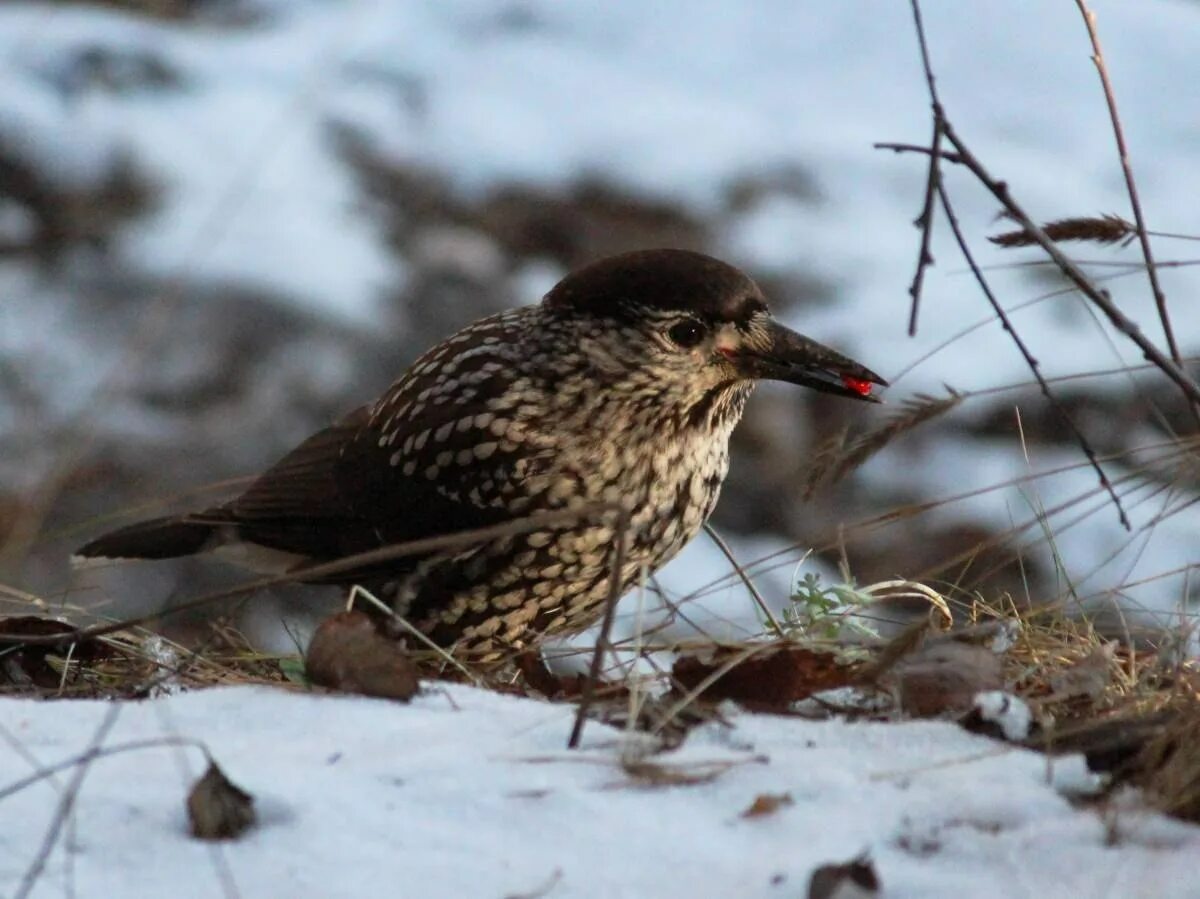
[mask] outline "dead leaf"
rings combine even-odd
[[[372,619],[358,610],[336,614],[323,621],[314,634],[305,659],[306,674],[312,683],[344,692],[407,701],[419,691],[419,682],[415,668],[402,645],[378,631]]]
[[[881,884],[871,859],[864,855],[845,863],[823,865],[814,870],[809,884],[808,899],[872,899],[880,894]]]
[[[539,652],[530,650],[522,653],[516,657],[516,665],[523,677],[525,685],[532,690],[550,699],[574,699],[581,695],[586,678],[583,674],[563,676],[552,672],[546,664]]]
[[[235,838],[255,822],[254,801],[253,796],[232,783],[215,763],[211,761],[207,771],[194,785],[187,798],[187,808],[192,835],[200,839],[217,840]]]
[[[702,691],[701,696],[709,700],[732,699],[753,709],[775,709],[784,708],[815,693],[856,683],[858,667],[842,664],[833,653],[822,652],[803,647],[782,643],[777,646],[748,657],[720,676]],[[674,664],[672,674],[684,690],[693,690],[724,666],[738,653],[744,649],[722,649],[709,660],[705,661],[694,655],[680,657]]]
[[[759,794],[750,805],[739,816],[746,819],[769,816],[777,812],[780,808],[792,805],[793,800],[790,794],[785,792],[780,794]]]

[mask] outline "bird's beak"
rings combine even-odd
[[[871,402],[881,402],[872,393],[872,385],[887,386],[887,381],[866,367],[811,339],[795,332],[771,320],[754,339],[744,341],[732,359],[745,377],[783,381],[808,387],[819,391]]]

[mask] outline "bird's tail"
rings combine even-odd
[[[105,534],[76,550],[72,560],[77,565],[85,565],[100,560],[133,559],[163,559],[191,555],[211,549],[218,542],[221,525],[183,516],[157,518],[137,523]]]

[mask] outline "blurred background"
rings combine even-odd
[[[871,148],[874,141],[928,142],[930,112],[907,1],[599,3],[339,0],[57,0],[0,5],[0,585],[103,615],[145,613],[246,577],[209,560],[71,571],[69,551],[107,527],[221,499],[308,434],[384,389],[422,349],[481,315],[538,299],[566,270],[613,252],[663,245],[703,250],[746,268],[761,282],[783,320],[893,379],[886,406],[870,408],[788,388],[761,388],[736,436],[733,468],[714,522],[777,609],[805,572],[836,580],[839,558],[860,584],[900,575],[1036,602],[1078,599],[1176,615],[1193,600],[1189,569],[1200,560],[1194,456],[1176,439],[1196,428],[1161,375],[1131,371],[1141,356],[1042,265],[1034,251],[996,249],[984,237],[1007,229],[994,202],[959,170],[945,173],[969,240],[1048,377],[1108,372],[1058,383],[1057,394],[1102,457],[1133,523],[1126,532],[1069,431],[1037,393],[1022,358],[997,323],[940,223],[916,338],[906,334],[926,162]],[[929,0],[923,6],[939,88],[956,130],[1039,220],[1129,210],[1087,35],[1075,4],[1017,0],[995,5]],[[1172,0],[1132,3],[1093,3],[1151,229],[1195,234],[1200,183],[1200,3]],[[657,581],[718,637],[756,628],[755,613],[723,556],[702,536]],[[917,394],[944,395],[947,385],[967,396],[956,408],[888,443],[850,477],[807,494],[810,462],[828,437],[878,427]],[[1162,338],[1137,248],[1077,246],[1075,253],[1153,340]],[[1197,351],[1200,317],[1189,241],[1155,239],[1166,294],[1184,353]],[[298,586],[257,597],[242,626],[267,643],[337,596]]]

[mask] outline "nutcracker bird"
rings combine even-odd
[[[77,551],[82,557],[160,559],[211,551],[258,571],[291,574],[303,582],[305,567],[408,541],[512,522],[554,510],[624,508],[626,557],[619,575],[622,591],[669,560],[697,533],[714,508],[727,468],[730,435],[757,380],[780,380],[848,398],[873,400],[872,385],[887,385],[874,371],[774,321],[759,287],[743,272],[705,254],[662,248],[625,254],[597,262],[568,275],[537,304],[493,315],[469,325],[422,355],[382,397],[307,439],[228,503],[196,513],[145,521],[102,536]],[[603,611],[616,545],[616,515],[580,517],[470,545],[387,561],[316,580],[368,588],[435,642],[486,656],[531,645],[544,635],[576,631],[594,622]]]

